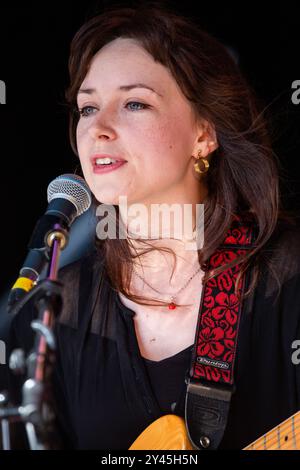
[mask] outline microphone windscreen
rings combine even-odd
[[[47,189],[47,196],[49,204],[53,200],[59,198],[66,199],[73,203],[77,210],[76,216],[79,216],[89,209],[92,200],[91,196],[91,192],[87,184],[83,178],[77,175],[71,174],[64,174],[54,179],[49,185]]]

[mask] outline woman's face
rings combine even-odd
[[[91,190],[98,201],[107,204],[118,204],[119,196],[127,196],[128,203],[189,203],[200,202],[204,189],[195,176],[193,164],[195,160],[192,155],[196,156],[202,144],[203,126],[197,126],[190,105],[167,68],[157,62],[133,39],[118,38],[105,46],[96,54],[78,93],[78,106],[82,113],[77,128],[77,146],[84,176]],[[95,167],[93,158],[101,153],[116,159],[124,159],[126,163],[111,171],[102,173]]]

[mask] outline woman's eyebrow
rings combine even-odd
[[[118,89],[122,91],[130,91],[131,89],[138,88],[144,88],[149,90],[152,92],[153,92],[161,97],[164,96],[159,93],[153,88],[148,85],[141,83],[134,83],[136,84],[124,85],[119,87]],[[80,90],[79,88],[78,94],[84,93],[89,94],[95,93],[96,91],[96,89],[92,88],[85,88],[87,89],[82,88]]]

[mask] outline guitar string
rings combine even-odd
[[[244,449],[247,450],[264,450],[265,448],[265,444],[264,440],[265,436],[267,439],[267,433],[266,433]],[[276,448],[278,449],[278,435],[277,435],[266,441],[266,445],[267,449],[268,449],[273,446],[277,446]],[[296,440],[297,435],[298,437],[299,435],[299,430],[300,426],[298,426],[300,425],[294,426],[294,432],[290,431],[292,435],[294,435]],[[289,434],[284,432],[285,431],[286,431],[288,426],[291,426],[291,424],[285,423],[284,427],[281,428],[279,432],[283,434],[284,435]],[[270,431],[268,432],[271,433],[278,433],[278,425],[277,427]],[[280,447],[281,448],[283,444],[287,444],[285,443],[289,441],[284,441]],[[295,433],[297,427],[298,429],[297,433]],[[283,438],[280,438],[280,443],[282,439]]]
[[[297,414],[293,415],[285,421],[280,425],[272,429],[268,432],[260,437],[260,438],[256,439],[253,443],[246,447],[246,449],[253,446],[257,443],[257,446],[259,443],[259,446],[264,447],[264,443],[260,443],[270,433],[278,433],[278,427],[280,428],[281,427],[280,431],[279,429],[280,434],[287,430],[288,427],[291,427],[291,428],[290,432],[296,436],[295,433],[296,429],[300,429],[300,425],[296,424],[296,422],[300,424],[300,415]],[[270,443],[277,443],[275,442],[279,440],[277,435],[273,437],[268,441],[267,440],[268,447]],[[290,422],[291,421],[294,416],[294,433],[292,429],[292,425]],[[297,430],[297,434],[298,436],[298,432]]]
[[[292,440],[295,435],[295,438],[300,435],[300,417],[296,414],[287,419],[289,420],[282,423],[283,424],[276,427],[256,440],[251,444],[243,450],[252,450],[249,448],[253,448],[253,450],[257,450],[264,449],[265,446],[264,439],[270,433],[278,433],[278,427],[280,434],[292,434]],[[272,445],[276,445],[276,442],[278,442],[278,437],[277,435],[266,441],[267,448],[271,447]],[[288,422],[294,417],[294,430],[292,427],[292,423]],[[284,441],[280,447],[284,444],[288,444],[288,441]],[[290,426],[290,432],[285,432],[289,428]],[[281,442],[281,436],[280,439]],[[296,444],[297,447],[297,441]]]
[[[284,433],[284,431],[286,431],[288,427],[291,427],[291,431],[289,431],[293,434],[295,434],[295,430],[300,427],[299,424],[295,426],[296,422],[300,423],[300,415],[297,414],[300,412],[297,412],[281,424],[272,429],[268,432],[263,435],[259,438],[254,441],[253,443],[246,447],[251,447],[257,443],[257,444],[261,441],[266,437],[267,439],[267,435],[271,433],[273,434],[277,432],[278,434],[278,428],[280,428],[281,426],[280,433]],[[278,441],[278,435],[277,435],[273,437],[267,442],[274,442]],[[294,419],[294,431],[293,433],[291,421],[293,417]],[[262,444],[262,447],[264,447],[264,444]]]
[[[278,428],[278,426],[275,427],[268,432],[264,434],[253,442],[253,443],[246,447],[246,449],[250,447],[252,447],[256,445],[262,447],[264,447],[264,443],[260,442],[263,441],[266,436],[267,439],[268,434],[274,433],[277,432]],[[281,424],[281,428],[280,433],[286,430],[288,426],[290,426],[292,425],[288,422],[292,419],[292,415],[287,421],[285,421]],[[268,446],[269,444],[269,443],[274,442],[274,443],[278,440],[278,436],[276,435],[273,439],[273,436],[268,442]],[[294,417],[296,416],[295,414]]]
[[[294,438],[295,436],[295,441],[299,435],[299,431],[300,425],[294,426],[294,433],[292,429],[292,424],[285,423],[285,425],[279,425],[279,441],[280,447],[278,447],[278,426],[274,429],[270,431],[273,435],[272,439],[267,439],[266,443],[267,448],[269,448],[273,446],[278,449],[283,447],[283,445],[289,445]],[[254,450],[260,450],[260,448],[264,448],[264,442],[261,441],[263,441],[265,436],[267,437],[267,435],[264,435],[257,441],[260,441],[257,446],[258,447],[254,447]],[[283,437],[281,436],[286,436],[286,435],[291,433],[292,437],[290,440],[282,442]],[[290,427],[290,431],[286,432],[288,427]],[[297,441],[296,444],[296,448],[298,448],[297,445]],[[290,445],[293,445],[294,447],[294,442]]]
[[[279,447],[277,442],[278,438],[276,437],[273,439],[272,437],[272,441],[271,446],[269,442],[270,441],[266,441],[266,447],[265,445],[260,443],[259,445],[251,444],[252,445],[246,447],[244,450],[259,450],[257,451],[264,450],[299,450],[299,448],[296,442],[296,447],[295,444],[290,442],[294,439],[293,438],[287,441],[282,442]],[[299,433],[297,433],[297,437],[295,434],[295,439],[299,437]],[[282,441],[282,438],[279,440]]]

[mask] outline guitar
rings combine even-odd
[[[138,437],[128,450],[195,450],[188,437],[184,419],[178,416],[170,414],[162,417],[150,424]],[[298,412],[265,434],[243,449],[244,450],[300,450],[300,412]]]

